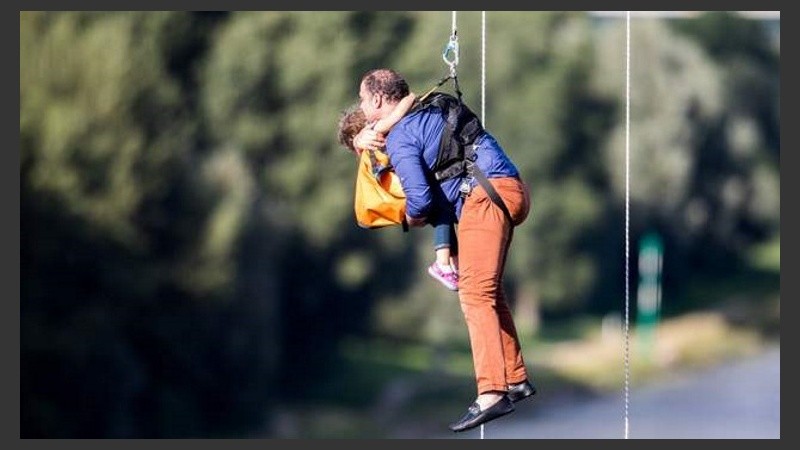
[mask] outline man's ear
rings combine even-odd
[[[376,94],[372,96],[373,107],[377,110],[380,109],[383,103],[384,98],[382,94]]]

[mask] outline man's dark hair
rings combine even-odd
[[[369,70],[362,78],[362,81],[370,93],[374,95],[376,94],[385,96],[390,102],[397,102],[409,94],[409,86],[405,79],[398,73],[392,69],[384,68]]]

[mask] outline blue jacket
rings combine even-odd
[[[404,117],[391,129],[386,140],[386,150],[395,171],[398,175],[406,197],[406,213],[413,218],[421,218],[426,217],[429,223],[434,225],[445,222],[453,223],[458,221],[463,203],[459,190],[463,177],[458,177],[440,182],[429,184],[427,180],[433,180],[431,168],[435,162],[438,152],[441,135],[445,122],[438,110],[431,108],[412,113]],[[488,178],[518,176],[518,171],[495,138],[487,132],[478,138],[477,160],[476,164]],[[474,187],[478,184],[474,179],[469,182]]]

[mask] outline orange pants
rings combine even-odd
[[[494,204],[479,184],[464,201],[457,232],[459,251],[459,297],[469,334],[478,394],[490,391],[507,391],[508,385],[526,380],[527,375],[514,322],[506,300],[502,284],[506,259],[513,233],[513,227],[523,222],[530,212],[530,194],[527,186],[516,177],[490,178],[491,183],[504,201],[511,215],[512,223],[508,221],[499,207]]]

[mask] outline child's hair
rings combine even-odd
[[[354,137],[367,125],[366,117],[361,109],[358,105],[353,105],[343,112],[339,120],[337,137],[340,144],[354,153],[358,153],[355,148],[353,141]]]

